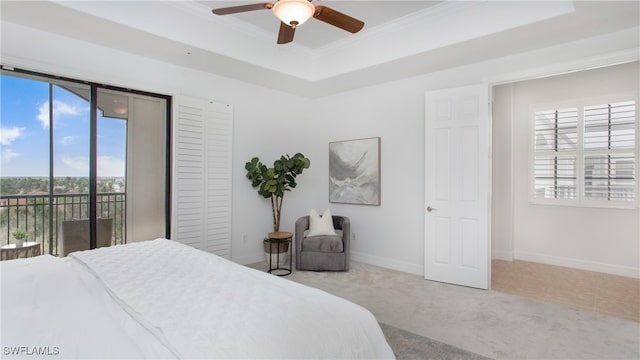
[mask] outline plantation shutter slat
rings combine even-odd
[[[174,153],[172,239],[227,258],[231,258],[231,197],[232,109],[230,105],[208,100],[181,97],[176,102],[176,117],[174,123]]]

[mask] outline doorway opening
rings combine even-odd
[[[492,289],[635,320],[640,322],[640,281],[637,274],[640,261],[640,239],[637,169],[638,157],[638,102],[640,63],[636,61],[589,70],[493,86],[492,187]],[[573,109],[564,114],[572,114],[561,122],[550,117],[543,121],[556,126],[541,123],[537,115],[548,109]]]

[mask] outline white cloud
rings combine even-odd
[[[67,145],[75,144],[80,137],[78,136],[64,136],[61,141],[62,144]]]
[[[15,140],[20,137],[24,134],[24,128],[16,127],[7,128],[1,127],[0,130],[0,144],[5,146],[9,146]]]
[[[113,156],[98,156],[98,167],[97,172],[99,177],[103,176],[124,177],[125,175],[125,163],[124,159],[112,157]],[[78,173],[88,175],[89,167],[88,157],[71,157],[63,156],[62,161],[66,165]]]
[[[1,150],[0,155],[0,159],[3,165],[8,162],[12,159],[20,156],[20,154],[11,149],[7,148],[5,148]]]
[[[84,176],[88,176],[89,168],[88,157],[72,157],[62,156],[62,162],[67,166],[80,174],[87,174]]]
[[[58,100],[54,100],[53,107],[54,119],[57,119],[61,116],[67,115],[72,116],[80,115],[87,112],[88,108],[83,108],[76,106],[70,105]],[[45,101],[38,109],[39,113],[36,118],[41,122],[43,128],[49,128],[49,102]]]
[[[44,128],[48,128],[49,126],[49,103],[48,101],[44,103],[39,107],[39,115],[38,113],[37,119],[42,123],[42,127]]]

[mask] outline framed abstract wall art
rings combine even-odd
[[[334,203],[369,205],[380,205],[380,151],[381,137],[329,142],[329,202]]]

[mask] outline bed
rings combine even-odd
[[[225,259],[170,240],[157,239],[148,241],[73,253],[64,259],[46,255],[28,259],[11,260],[0,263],[2,286],[1,334],[3,358],[20,358],[36,356],[54,358],[204,358],[245,359],[265,358],[290,359],[395,358],[374,316],[364,308],[328,293],[233,263]]]

